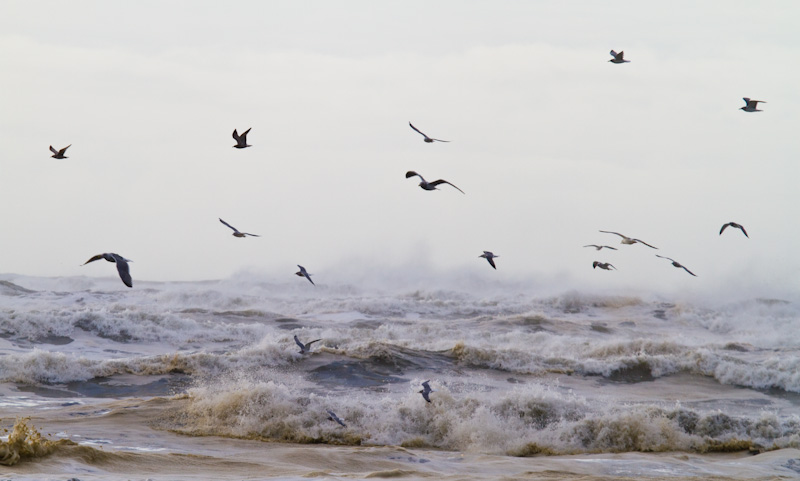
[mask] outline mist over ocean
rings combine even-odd
[[[0,450],[5,478],[34,479],[60,471],[84,479],[129,479],[140,471],[142,479],[289,479],[319,476],[346,479],[386,476],[456,479],[538,478],[553,470],[567,479],[582,476],[637,476],[650,479],[769,479],[800,476],[800,304],[788,297],[692,296],[640,292],[635,295],[521,282],[492,283],[478,279],[415,279],[410,270],[385,272],[364,284],[336,284],[317,279],[317,288],[300,278],[273,284],[252,271],[214,282],[140,282],[129,291],[115,278],[0,276],[0,421],[7,430]],[[300,354],[293,335],[303,342],[319,339],[310,354]],[[418,392],[426,379],[434,391],[428,404]],[[346,428],[328,419],[327,409],[338,414]]]

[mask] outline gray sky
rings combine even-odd
[[[798,210],[800,65],[800,6],[795,2],[654,2],[404,1],[191,2],[81,2],[3,1],[0,5],[0,123],[0,192],[6,225],[0,232],[0,272],[43,276],[114,275],[110,266],[77,267],[95,253],[116,252],[132,259],[134,280],[218,279],[245,269],[272,280],[290,282],[296,264],[304,264],[322,285],[350,281],[375,268],[509,280],[542,279],[583,285],[714,290],[732,283],[744,290],[797,289],[800,279]],[[463,188],[425,192],[403,174],[414,169],[430,180],[444,178]],[[598,229],[621,232],[660,247],[626,246]],[[232,129],[250,129],[250,149],[233,149]],[[735,231],[718,236],[719,226],[731,220],[746,225],[750,240]],[[653,256],[657,253],[675,258],[698,274],[696,279]],[[741,112],[744,96],[766,100],[761,113]],[[234,239],[218,217],[261,238]],[[409,121],[431,136],[453,141],[429,145],[408,127]],[[500,255],[496,273],[478,256],[485,249]],[[49,145],[60,148],[72,143],[67,160],[50,159]],[[609,64],[610,49],[623,50],[631,64]],[[612,262],[619,272],[592,271],[592,260]],[[580,247],[593,242],[620,247],[615,253]]]

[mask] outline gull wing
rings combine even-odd
[[[615,59],[618,58],[618,55],[613,49],[610,51],[610,55],[614,57]]]
[[[496,266],[494,261],[492,257],[488,257],[487,255],[487,258],[486,258],[490,265],[495,269],[496,269]]]
[[[58,151],[53,148],[51,144],[49,148],[50,150],[53,154],[58,154]]]
[[[317,340],[313,340],[306,343],[306,348],[310,348],[311,344],[321,341],[321,339],[315,339]]]
[[[744,227],[744,226],[739,225],[740,230],[742,231],[747,238],[749,238],[749,236],[746,231]]]
[[[85,265],[89,263],[97,260],[104,259],[104,254],[99,254],[94,256],[85,262],[83,265]]]
[[[681,265],[682,268],[687,272],[693,276],[697,277],[696,275],[684,266]]]
[[[609,231],[605,231],[601,230],[598,232],[605,233],[609,233],[617,235],[623,238],[627,238],[628,237],[624,235],[617,232]]]
[[[415,127],[409,122],[410,127],[417,132],[422,135],[426,138],[428,138],[428,136]]]
[[[250,236],[259,237],[261,236],[259,235],[257,235],[249,233],[242,233],[242,234]]]
[[[122,257],[116,254],[111,254],[115,260],[116,266],[120,277],[123,282],[127,287],[132,288],[132,279],[130,274],[128,262]]]
[[[232,136],[237,142],[238,144],[240,137],[238,133],[237,134],[237,129],[234,129]]]
[[[424,178],[419,174],[414,171],[409,171],[405,174],[405,178],[409,178],[415,176],[421,177],[420,178],[423,182],[424,180]]]
[[[656,257],[667,259],[673,262],[677,262],[673,259],[665,256],[663,256],[656,254]]]
[[[72,145],[71,144],[67,146],[61,149],[60,149],[58,153],[63,156],[68,148]]]
[[[300,347],[300,349],[304,351],[305,349],[305,345],[299,341],[298,337],[295,334],[294,339],[294,340],[299,347]]]
[[[233,230],[233,231],[238,233],[239,231],[235,228],[220,218],[219,217],[219,221],[225,225]]]
[[[728,223],[723,225],[722,226],[719,232],[719,235],[721,235],[724,231],[730,224]]]
[[[445,180],[441,179],[429,183],[431,184],[429,185],[436,186],[442,184],[446,184],[450,185],[458,190],[464,194],[465,194],[462,190],[453,184]]]
[[[642,241],[638,239],[632,239],[635,241],[639,243],[641,243],[649,247],[654,249],[658,249],[658,248],[646,243],[647,242]]]

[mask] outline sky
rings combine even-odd
[[[116,252],[132,260],[133,282],[220,279],[245,271],[272,281],[293,282],[297,264],[303,264],[322,286],[368,279],[376,272],[420,274],[429,279],[469,276],[485,282],[527,280],[602,288],[692,291],[730,288],[760,294],[800,288],[800,228],[797,223],[800,89],[800,6],[797,2],[395,1],[204,2],[200,1],[3,1],[0,6],[0,192],[5,222],[0,234],[0,272],[36,276],[110,276],[111,265],[79,265],[100,252]],[[403,176],[408,170],[456,184],[466,195],[446,186],[428,193]],[[598,230],[617,231],[660,248],[619,245],[619,238]],[[247,149],[233,149],[232,129],[250,130]],[[743,96],[766,101],[759,113],[742,112]],[[261,238],[236,239],[218,218]],[[751,238],[734,231],[717,234],[724,222],[743,223]],[[630,64],[609,64],[610,49],[623,50]],[[697,274],[695,279],[655,254],[673,257]],[[479,256],[485,249],[499,255],[496,272]],[[48,147],[69,146],[66,160],[51,159]],[[431,136],[452,142],[425,144],[409,123]],[[613,263],[618,272],[592,270],[593,260]],[[620,250],[596,252],[585,244],[607,244]]]

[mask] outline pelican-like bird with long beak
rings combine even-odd
[[[428,182],[419,174],[414,171],[408,171],[405,176],[407,178],[418,176],[422,181],[418,184],[422,189],[430,191],[434,190],[438,190],[436,186],[442,184],[446,184],[450,185],[464,194],[466,194],[462,190],[453,184],[445,180],[441,179],[432,182]]]
[[[656,253],[656,257],[662,258],[671,261],[672,265],[677,268],[681,268],[685,270],[685,271],[693,276],[697,277],[696,275],[684,266],[679,263],[673,259],[664,256],[658,255]]]
[[[628,63],[631,61],[629,60],[625,60],[624,57],[624,51],[621,51],[618,53],[611,49],[610,54],[613,58],[608,61],[617,64]]]
[[[301,350],[298,353],[303,354],[311,352],[311,345],[316,342],[318,342],[322,339],[313,340],[306,343],[305,344],[300,341],[296,335],[295,334],[294,339],[295,343],[299,346]]]
[[[499,257],[498,255],[494,255],[492,252],[488,251],[483,251],[483,254],[478,257],[484,258],[487,260],[491,267],[493,267],[496,271],[496,266],[494,260],[492,259]]]
[[[450,141],[433,138],[432,138],[428,136],[415,127],[409,122],[410,127],[424,137],[424,142],[429,143],[433,143],[434,141],[441,142],[448,142]]]
[[[246,148],[252,146],[247,143],[246,135],[250,132],[251,128],[249,128],[241,134],[238,134],[236,128],[233,132],[232,137],[236,140],[237,144],[232,147],[240,149]]]
[[[605,233],[609,233],[617,235],[621,237],[621,244],[631,245],[636,243],[640,243],[654,249],[659,249],[638,239],[628,237],[620,233],[611,231],[606,231],[600,230],[599,232]]]
[[[132,288],[132,280],[129,269],[128,263],[132,261],[121,256],[115,253],[102,253],[94,256],[83,264],[84,265],[97,260],[104,259],[109,262],[113,262],[116,264],[117,270],[122,281],[127,287]]]
[[[749,236],[743,226],[737,223],[733,222],[731,222],[724,224],[721,228],[719,234],[721,235],[725,229],[729,226],[733,228],[740,229],[745,236],[749,238]]]
[[[52,145],[49,147],[50,151],[55,155],[51,155],[52,158],[59,159],[65,159],[69,158],[64,155],[66,151],[71,145],[71,144],[57,151],[54,149]]]
[[[748,112],[760,112],[763,110],[757,108],[757,103],[766,103],[768,102],[757,100],[751,100],[750,98],[744,97],[743,99],[747,104],[739,109]]]
[[[245,236],[249,236],[260,237],[259,235],[251,234],[252,233],[241,232],[237,229],[226,222],[220,218],[219,217],[219,221],[234,231],[232,235],[235,237],[240,238],[244,238]]]
[[[305,277],[308,281],[312,283],[312,285],[315,285],[313,281],[310,276],[313,275],[308,273],[304,267],[300,265],[297,265],[300,270],[294,274],[300,277]]]

